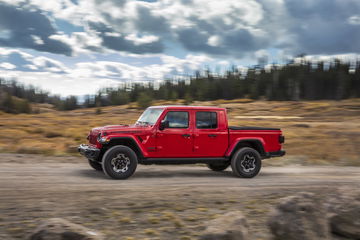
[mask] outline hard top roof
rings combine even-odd
[[[173,109],[184,109],[201,110],[225,110],[225,108],[216,107],[210,106],[197,106],[179,105],[163,105],[161,106],[152,106],[149,108],[156,108]]]

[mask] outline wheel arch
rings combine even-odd
[[[109,149],[114,146],[121,145],[126,146],[132,149],[136,154],[139,160],[140,159],[144,158],[144,157],[141,150],[139,146],[133,138],[129,137],[113,137],[106,145],[102,145],[104,146],[104,153]]]
[[[233,148],[227,154],[227,156],[231,158],[240,148],[246,147],[250,147],[254,149],[259,152],[260,156],[264,158],[266,155],[265,149],[263,143],[258,139],[243,139],[238,141],[237,141]]]

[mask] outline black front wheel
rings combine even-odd
[[[110,177],[114,179],[126,179],[130,177],[135,171],[137,167],[137,156],[135,152],[130,148],[126,146],[115,146],[106,151],[102,159],[102,167],[105,174]]]
[[[90,166],[94,169],[98,171],[102,171],[103,170],[102,168],[102,164],[96,161],[95,161],[88,159],[88,162]]]
[[[261,168],[261,157],[259,153],[259,152],[252,148],[248,147],[244,147],[244,148],[239,149],[233,156],[231,160],[231,165],[233,173],[237,176],[247,178],[252,178],[256,176],[259,172]]]
[[[207,164],[208,168],[214,171],[222,171],[229,167],[230,163],[231,162],[226,162],[224,163],[218,163],[214,164],[216,163]]]

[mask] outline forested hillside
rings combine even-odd
[[[208,100],[243,98],[273,100],[321,100],[325,99],[337,100],[360,97],[360,62],[352,63],[347,63],[336,60],[329,62],[321,62],[313,63],[303,59],[295,63],[291,62],[285,65],[259,66],[254,66],[245,71],[241,71],[235,67],[223,74],[216,74],[208,70],[198,72],[184,80],[165,80],[160,86],[156,86],[152,83],[136,83],[129,85],[112,88],[107,88],[99,90],[98,94],[85,96],[85,100],[80,103],[78,98],[74,96],[63,98],[51,95],[47,92],[19,84],[13,81],[9,82],[0,79],[0,109],[7,112],[32,112],[28,102],[39,103],[50,103],[60,110],[71,110],[82,107],[95,107],[126,104],[137,101],[140,107],[145,107],[151,104],[151,100],[167,100],[184,99],[185,105],[197,100],[201,101]]]
[[[64,99],[60,98],[60,96],[52,95],[48,92],[41,89],[36,88],[32,86],[27,86],[18,82],[14,80],[10,81],[5,80],[0,78],[0,110],[10,113],[36,113],[37,109],[32,109],[30,103],[48,103],[54,105],[56,109],[61,110],[71,110],[75,109],[79,107],[77,97],[73,96],[68,97]]]

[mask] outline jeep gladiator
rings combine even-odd
[[[232,170],[235,175],[240,177],[251,178],[259,174],[262,159],[284,156],[285,152],[281,149],[285,139],[280,129],[276,128],[246,127],[236,127],[228,126],[227,113],[225,108],[211,107],[181,106],[154,106],[146,109],[134,125],[111,125],[92,129],[87,137],[89,144],[82,144],[78,147],[78,151],[87,158],[90,166],[96,170],[103,171],[108,176],[115,179],[126,179],[134,173],[138,164],[184,164],[205,163],[212,171],[222,171],[231,165]]]

